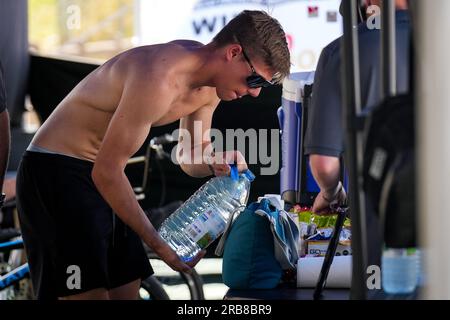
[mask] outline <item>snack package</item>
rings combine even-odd
[[[323,255],[327,248],[329,240],[332,236],[337,218],[337,214],[325,215],[317,215],[313,213],[309,207],[295,205],[289,212],[298,216],[300,236],[299,239],[299,254],[301,257],[307,255]],[[340,234],[339,245],[336,255],[346,255],[351,254],[351,223],[350,219],[346,218]]]

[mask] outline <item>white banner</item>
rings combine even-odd
[[[279,21],[285,30],[291,52],[292,72],[314,70],[322,48],[342,34],[342,18],[338,11],[340,0],[224,0],[136,0],[136,13],[137,45],[142,45],[166,42],[176,39],[193,39],[206,44],[211,41],[215,34],[223,28],[225,24],[240,12],[246,9],[266,11]]]

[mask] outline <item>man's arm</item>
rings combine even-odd
[[[247,169],[247,165],[244,156],[238,151],[214,152],[211,140],[210,132],[213,113],[219,102],[218,98],[215,102],[201,108],[195,112],[185,117],[180,120],[179,141],[177,148],[177,160],[184,172],[193,177],[205,177],[213,174],[217,176],[229,174],[229,163],[236,163],[238,167],[238,171],[241,172]]]
[[[336,157],[311,154],[310,157],[310,165],[312,173],[321,190],[317,196],[313,206],[313,212],[319,213],[325,213],[329,211],[329,207],[331,202],[343,200],[345,196],[345,192],[340,181],[340,160]]]
[[[144,83],[148,83],[149,79],[139,79],[135,76],[126,80],[121,100],[112,118],[96,158],[92,174],[93,181],[101,194],[121,220],[137,233],[149,247],[165,261],[174,270],[189,272],[191,266],[198,262],[200,255],[189,264],[183,263],[178,256],[163,240],[150,222],[137,201],[133,190],[124,172],[128,160],[139,148],[144,143],[152,124],[162,117],[167,111],[170,105],[172,96],[168,87],[164,84],[154,85],[150,93],[148,87],[144,88]],[[141,95],[144,91],[146,99]],[[161,82],[152,81],[156,84]]]
[[[340,175],[340,163],[339,158],[335,157],[312,154],[310,157],[310,164],[313,175],[316,181],[322,190],[333,190],[337,185],[339,181]]]
[[[8,111],[4,110],[3,112],[0,112],[0,193],[2,192],[3,188],[4,179],[8,164],[9,155],[10,147],[10,135],[9,116]]]
[[[212,117],[218,103],[218,100],[217,103],[202,107],[195,112],[180,119],[179,134],[176,156],[177,156],[177,160],[184,172],[193,177],[205,177],[212,174],[210,167],[208,166],[206,158],[213,154],[213,147],[211,143],[211,138],[208,132],[211,128]]]
[[[336,194],[340,188],[339,180],[341,171],[339,157],[343,151],[343,130],[341,124],[341,102],[340,82],[339,77],[340,73],[339,46],[339,40],[335,40],[323,49],[319,59],[314,79],[312,100],[308,113],[307,125],[305,139],[305,153],[309,155],[310,165],[312,173],[321,190],[316,199],[313,206],[313,211],[317,213],[324,213],[328,212],[330,203],[335,200]]]

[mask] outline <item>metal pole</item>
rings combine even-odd
[[[134,0],[133,7],[133,16],[134,32],[133,37],[134,41],[133,46],[142,45],[142,35],[141,18],[142,20],[141,11],[141,0]]]
[[[450,203],[449,199],[450,187],[450,145],[449,141],[450,133],[450,61],[448,57],[450,50],[450,43],[438,30],[450,30],[450,20],[448,16],[450,12],[450,0],[434,0],[432,1],[417,1],[415,36],[417,40],[416,58],[415,63],[417,72],[416,83],[416,118],[418,130],[417,134],[418,180],[416,184],[418,189],[418,220],[420,242],[424,251],[425,273],[425,282],[424,299],[450,299],[450,248],[448,241],[444,240],[450,229]]]
[[[308,111],[312,89],[312,85],[304,85],[304,96],[302,100],[301,107],[301,124],[300,128],[301,132],[300,137],[300,150],[298,156],[298,182],[295,202],[296,201],[297,204],[301,204],[303,199],[301,198],[302,192],[307,195],[306,185],[307,187],[306,178],[307,165],[306,158],[304,155],[304,139],[306,132],[307,123],[308,115]]]
[[[343,40],[341,48],[342,68],[343,118],[343,126],[346,130],[346,145],[345,160],[349,175],[349,195],[350,213],[352,220],[352,243],[353,265],[351,299],[357,299],[362,300],[366,299],[367,290],[366,281],[367,259],[367,250],[365,204],[364,195],[362,192],[361,170],[362,166],[362,135],[357,133],[356,120],[361,111],[359,55],[356,9],[357,4],[356,0],[343,1],[344,11],[344,31]]]
[[[381,86],[382,90],[382,97],[385,98],[396,95],[397,91],[396,78],[396,51],[395,12],[395,0],[385,0],[381,2],[382,9],[381,18],[381,72],[382,76],[381,78],[382,82]]]

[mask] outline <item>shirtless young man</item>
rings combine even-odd
[[[258,11],[244,11],[226,25],[210,44],[204,45],[194,41],[182,40],[131,49],[111,59],[84,79],[59,105],[37,133],[23,158],[17,177],[18,210],[35,292],[40,299],[66,298],[79,299],[137,299],[140,281],[152,273],[141,239],[173,269],[188,272],[205,253],[199,254],[191,263],[184,263],[177,255],[159,236],[139,205],[124,171],[128,159],[140,148],[152,127],[164,125],[180,119],[180,129],[186,129],[193,138],[194,121],[202,121],[203,132],[210,129],[212,115],[220,100],[232,100],[248,94],[257,97],[262,87],[279,82],[289,73],[290,58],[284,32],[278,22],[265,13]],[[232,151],[214,155],[210,160],[195,165],[183,160],[188,154],[179,153],[179,161],[184,172],[193,177],[202,177],[212,174],[218,175],[229,174],[228,163],[237,162],[240,172],[246,169],[245,159],[238,151]],[[212,148],[209,140],[189,141],[181,134],[180,144],[192,145],[192,154],[203,154]],[[79,271],[81,286],[74,286],[69,280],[74,271]],[[112,218],[114,212],[119,219]]]

